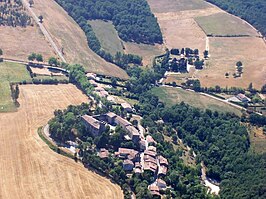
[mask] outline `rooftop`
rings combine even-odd
[[[131,109],[132,108],[130,104],[126,102],[122,103],[121,104],[121,105],[124,109],[129,108]]]
[[[92,126],[97,129],[100,129],[100,124],[101,122],[91,116],[87,115],[86,115],[82,116],[82,117],[86,122]]]
[[[130,122],[123,118],[119,116],[118,115],[115,119],[115,121],[119,124],[123,126],[127,126],[132,125]]]

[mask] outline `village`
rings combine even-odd
[[[145,136],[144,128],[139,125],[137,127],[133,126],[130,122],[112,112],[107,113],[107,114],[91,116],[87,115],[82,116],[82,120],[84,125],[86,126],[86,130],[92,133],[94,137],[99,136],[103,133],[107,124],[112,128],[118,125],[122,127],[127,133],[124,138],[129,141],[130,140],[139,145],[139,150],[136,150],[128,148],[119,148],[118,151],[113,154],[110,154],[108,150],[104,148],[99,148],[98,156],[103,159],[107,158],[111,155],[123,160],[123,168],[129,175],[132,171],[137,174],[143,173],[145,171],[150,171],[154,176],[154,182],[148,187],[153,195],[160,195],[159,190],[165,190],[167,186],[164,180],[160,179],[167,174],[168,163],[167,159],[162,156],[157,154],[156,147],[156,143],[150,134]]]

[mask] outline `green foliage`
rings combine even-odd
[[[48,61],[49,65],[56,66],[60,65],[60,62],[54,57],[50,57]]]
[[[31,17],[26,13],[22,3],[21,0],[9,1],[11,0],[1,0],[0,2],[5,2],[0,4],[0,24],[14,27],[18,26],[25,27],[31,24]]]
[[[110,1],[104,0],[82,0],[78,1],[70,0],[56,0],[76,21],[80,21],[81,17],[86,20],[94,19],[111,20],[115,26],[117,30],[120,37],[125,41],[132,41],[151,44],[158,43],[162,43],[162,35],[159,26],[146,1],[142,0],[122,0],[124,1],[114,0]]]

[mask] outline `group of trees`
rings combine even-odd
[[[265,16],[266,8],[266,1],[262,0],[254,0],[250,1],[242,0],[236,0],[232,1],[224,0],[207,0],[207,1],[216,5],[220,7],[224,10],[228,11],[228,12],[238,16],[247,21],[253,25],[265,36],[266,34],[266,22],[265,24],[266,18],[266,14]]]
[[[72,0],[56,0],[76,21],[80,21],[83,17],[86,21],[90,19],[94,19],[111,20],[115,26],[121,39],[125,41],[132,41],[136,42],[152,44],[157,43],[162,43],[162,35],[158,24],[156,19],[150,10],[149,6],[145,0],[122,0],[124,1],[114,0],[110,1],[106,0],[101,0],[97,1],[93,0],[82,0],[78,1]]]
[[[12,1],[8,0],[1,0],[0,3],[0,25],[4,25],[16,27],[16,26],[27,27],[25,26],[32,24],[31,17],[28,16],[23,7],[21,0],[16,0]]]
[[[39,62],[43,62],[43,56],[40,54],[32,53],[28,56],[28,60],[31,61],[37,60],[35,61]]]

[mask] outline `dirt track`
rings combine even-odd
[[[0,114],[0,185],[0,198],[8,199],[19,198],[58,198],[62,199],[69,198],[123,198],[122,192],[119,186],[113,184],[108,180],[86,169],[81,165],[76,163],[70,159],[57,154],[50,150],[46,144],[39,138],[36,132],[38,127],[45,124],[53,115],[53,110],[66,108],[70,104],[79,104],[88,100],[83,94],[72,85],[42,86],[27,85],[20,87],[20,97],[19,101],[21,105],[18,112]]]

